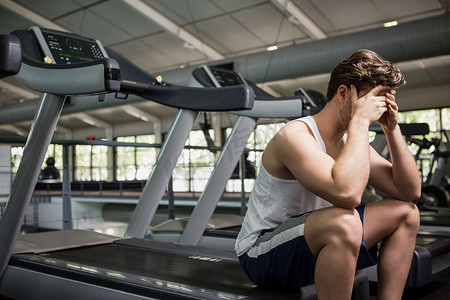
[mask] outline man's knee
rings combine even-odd
[[[417,232],[419,228],[420,224],[420,215],[419,211],[417,207],[414,203],[410,202],[404,202],[404,208],[403,206],[405,220],[404,224],[409,227],[413,230]]]
[[[363,234],[363,229],[359,214],[355,209],[342,209],[337,215],[334,222],[333,226],[335,226],[334,230],[336,235],[336,238],[340,239],[336,242],[342,243],[355,249],[359,249],[361,242]]]
[[[336,207],[330,207],[312,212],[308,218],[305,225],[305,237],[309,247],[314,256],[317,257],[318,253],[325,247],[330,247],[336,249],[336,251],[349,250],[356,254],[359,250],[361,243],[363,232],[362,224],[358,212],[354,209],[348,209]]]
[[[418,231],[420,224],[420,215],[419,211],[417,207],[414,203],[398,200],[393,200],[394,202],[395,208],[397,212],[397,219],[399,222],[399,226],[403,226],[413,231]]]

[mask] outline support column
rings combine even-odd
[[[0,145],[0,203],[5,203],[9,194],[10,194],[12,178],[11,177],[11,147],[8,145]]]
[[[0,220],[0,261],[0,276],[2,276],[6,268],[17,239],[23,220],[36,184],[47,149],[52,137],[64,103],[65,96],[60,96],[48,94],[43,94],[42,99],[34,120],[23,152],[23,156],[13,183],[4,216]]]

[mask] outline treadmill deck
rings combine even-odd
[[[123,239],[112,243],[36,254],[14,254],[9,265],[17,267],[75,280],[122,290],[130,293],[158,297],[170,295],[175,298],[204,299],[249,299],[300,299],[304,293],[303,289],[290,292],[260,289],[250,282],[233,252],[217,250],[195,246],[180,245],[156,241],[136,239]]]

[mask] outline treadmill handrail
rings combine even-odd
[[[33,32],[28,30],[19,30],[11,33],[12,35],[17,36],[22,43],[22,63],[20,71],[16,76],[19,81],[28,87],[36,91],[59,95],[84,95],[111,92],[115,92],[120,90],[120,66],[114,59],[106,58],[90,61],[71,64],[47,64],[36,59],[40,54],[29,52],[32,51],[39,52],[38,48],[35,44]]]
[[[120,71],[114,60],[108,58],[95,61],[68,65],[64,68],[61,68],[60,65],[48,65],[44,64],[38,65],[25,60],[22,63],[21,71],[15,76],[19,81],[26,86],[36,91],[59,95],[85,95],[112,92],[116,92],[120,90]],[[58,84],[51,83],[57,79]],[[38,74],[37,76],[32,74]]]
[[[265,91],[252,82],[244,78],[238,73],[234,71],[222,69],[205,65],[201,66],[193,70],[192,75],[197,82],[205,88],[219,88],[223,89],[230,86],[235,86],[242,83],[250,87],[254,91],[255,99],[252,109],[247,111],[237,111],[231,112],[232,114],[254,118],[298,118],[302,116],[310,114],[311,104],[308,98],[303,95],[275,97]]]
[[[254,94],[252,89],[248,86],[243,85],[230,87],[224,87],[219,90],[216,88],[197,88],[166,84],[162,85],[150,83],[142,83],[127,81],[122,81],[121,86],[121,92],[125,92],[132,93],[161,104],[177,108],[201,111],[219,111],[242,110],[252,109],[254,100]]]
[[[254,104],[252,109],[247,111],[235,111],[231,112],[232,114],[256,118],[272,118],[270,119],[279,118],[298,118],[305,115],[310,113],[304,113],[309,111],[309,107],[306,105],[304,100],[299,97],[292,97],[266,98],[262,99],[258,97],[259,98],[255,98]]]
[[[245,85],[239,85],[228,88],[223,88],[219,90],[212,88],[208,89],[196,87],[192,87],[177,85],[157,80],[153,75],[149,74],[119,53],[109,48],[104,48],[109,57],[114,59],[119,63],[121,70],[121,93],[135,94],[146,99],[165,105],[181,109],[186,109],[200,111],[218,111],[247,110],[253,107],[254,92],[252,88]]]

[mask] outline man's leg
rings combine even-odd
[[[354,280],[357,259],[362,237],[362,226],[358,212],[354,209],[346,209],[335,207],[331,207],[313,211],[308,217],[305,224],[305,239],[313,255],[316,259],[315,276],[315,285],[318,299],[350,299]]]
[[[411,264],[415,243],[417,233],[419,228],[420,220],[418,209],[413,203],[396,200],[383,200],[366,205],[364,215],[364,239],[368,249],[374,246],[381,240],[382,240],[378,262],[377,273],[378,271],[378,299],[401,299],[404,288]]]

